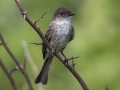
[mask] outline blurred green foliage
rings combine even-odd
[[[41,29],[44,34],[46,29],[50,22],[52,16],[54,12],[57,8],[62,6],[70,8],[77,15],[72,18],[72,23],[75,28],[75,39],[69,44],[64,52],[67,57],[76,56],[80,56],[80,58],[75,60],[76,65],[75,68],[76,70],[81,76],[91,90],[102,90],[107,84],[110,90],[120,90],[120,0],[20,0],[22,5],[27,12],[28,16],[34,21],[48,9],[50,9],[43,19],[40,20],[37,24]],[[41,46],[35,46],[28,43],[35,42],[41,42],[41,40],[37,34],[32,28],[22,17],[14,1],[15,0],[1,0],[0,5],[0,32],[3,36],[8,46],[19,61],[20,63],[24,63],[24,52],[21,43],[22,39],[27,41],[31,56],[33,59],[37,67],[40,69],[43,60],[42,59]],[[81,86],[73,76],[60,62],[57,58],[54,58],[49,75],[49,79],[48,84],[44,86],[44,90],[82,90]],[[2,46],[0,46],[0,57],[9,70],[12,70],[16,65],[8,54]],[[0,67],[0,87],[4,90],[11,90],[10,84],[8,79],[2,69]],[[23,90],[27,89],[27,85],[23,76],[19,71],[12,73],[18,88],[19,88],[22,82],[23,84]],[[35,78],[33,74],[32,70],[29,64],[27,62],[27,72],[29,76],[33,86],[35,90],[37,90],[37,85],[34,84],[34,80]]]

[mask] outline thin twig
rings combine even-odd
[[[12,90],[17,90],[17,88],[13,78],[10,72],[5,66],[2,62],[0,58],[0,65],[3,70],[6,74],[9,80],[12,87]]]
[[[71,58],[67,59],[65,59],[66,61],[71,60],[78,58],[79,58],[79,56],[75,57],[72,56]]]
[[[12,53],[8,47],[7,46],[1,34],[0,33],[0,38],[3,45],[6,50],[13,60],[17,65],[20,70],[24,76],[27,82],[29,89],[29,90],[33,90],[33,88],[29,78],[25,70],[24,69],[23,65],[21,65],[14,55]]]
[[[37,43],[33,42],[29,44],[35,44],[37,46],[38,45],[42,45],[42,43]]]
[[[75,65],[74,60],[75,59],[72,59],[72,64],[74,70],[75,68],[76,63]],[[73,58],[73,57],[72,56],[72,58]]]
[[[83,90],[89,90],[87,86],[80,76],[72,67],[72,66],[67,65],[64,61],[60,55],[56,52],[53,54],[65,65],[66,65],[67,68],[69,69],[72,74],[73,74],[80,84],[82,86]],[[49,49],[52,53],[53,49],[50,45],[49,43],[44,36],[40,29],[41,28],[39,28],[29,19],[27,15],[26,16],[25,20],[34,28],[34,29],[41,38],[44,43],[48,49]],[[25,12],[20,3],[18,0],[15,0],[16,3],[20,11],[21,12]],[[24,17],[23,13],[22,16]]]
[[[17,65],[15,68],[10,71],[10,73],[12,73],[18,70],[19,69]]]
[[[42,17],[43,19],[43,17],[49,10],[49,9],[41,15],[34,23],[35,25]]]

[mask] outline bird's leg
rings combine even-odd
[[[60,53],[64,56],[65,60],[67,59],[63,52]]]
[[[63,52],[63,51],[62,49],[61,53],[64,57],[65,58],[64,62],[68,65],[69,65],[68,61],[66,57]],[[55,47],[54,49],[53,47],[52,53],[55,54],[57,52]]]
[[[63,51],[62,49],[61,53],[64,57],[65,58],[64,62],[68,65],[69,65],[68,61],[66,57],[63,52]]]

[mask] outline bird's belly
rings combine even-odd
[[[59,32],[59,30],[57,34],[56,32],[56,34],[53,41],[55,42],[52,42],[52,47],[55,48],[59,53],[65,46],[66,48],[67,43],[68,45],[69,39],[69,32],[67,33],[61,32],[63,31]]]
[[[55,23],[56,25],[54,26],[57,26],[53,29],[55,29],[53,33],[52,34],[52,39],[51,37],[52,41],[51,39],[52,43],[51,41],[51,46],[57,50],[59,53],[65,46],[66,48],[66,46],[68,43],[71,37],[71,30],[72,30],[70,26],[72,25],[68,22],[62,21],[61,22],[57,22]]]
[[[67,45],[68,41],[66,36],[64,35],[57,35],[54,42],[56,46],[56,48],[60,48],[59,49],[63,48]]]

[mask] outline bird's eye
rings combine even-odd
[[[60,14],[63,15],[63,13]]]

